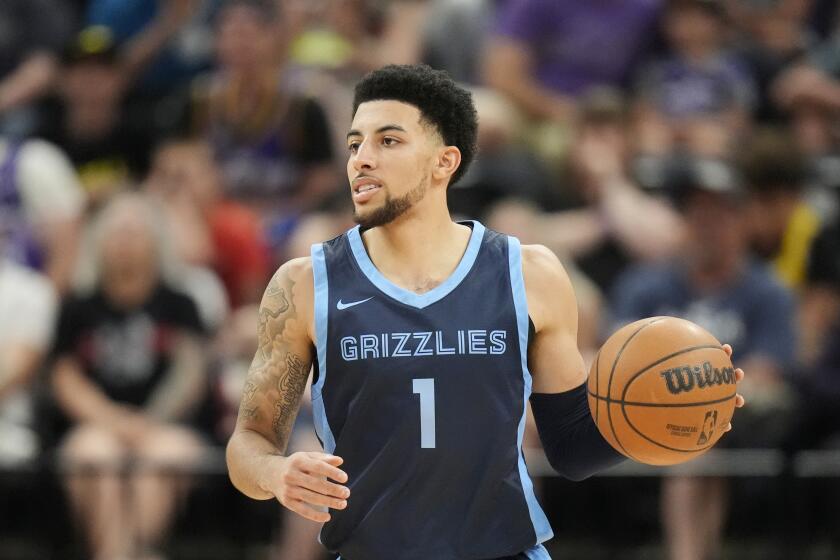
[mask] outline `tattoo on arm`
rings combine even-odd
[[[249,371],[243,391],[239,414],[239,422],[246,422],[266,436],[270,433],[281,452],[285,451],[310,370],[310,356],[302,357],[295,350],[288,334],[290,326],[299,327],[297,310],[292,297],[294,283],[291,279],[277,275],[265,293],[259,314],[258,329],[258,350]]]
[[[277,437],[278,441],[287,441],[292,429],[293,422],[299,408],[300,398],[308,378],[309,368],[305,366],[298,356],[290,352],[285,356],[286,374],[278,380],[278,388],[281,399],[275,403],[274,417],[272,421],[272,426]]]

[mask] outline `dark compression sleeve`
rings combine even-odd
[[[533,393],[530,398],[533,413],[546,456],[553,468],[563,477],[576,481],[582,480],[604,469],[622,462],[626,458],[618,452],[603,438],[590,414],[586,393],[586,383],[566,392],[553,394]]]

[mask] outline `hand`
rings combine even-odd
[[[595,198],[599,198],[605,185],[621,181],[624,176],[624,163],[622,153],[616,137],[590,132],[581,135],[571,153],[572,162],[582,179],[592,191]]]
[[[744,379],[744,371],[739,368],[735,368],[736,381],[736,385]],[[738,408],[743,407],[745,403],[745,400],[743,396],[739,394],[736,394],[735,406]],[[732,347],[728,344],[724,344],[723,349],[726,354],[731,359],[732,354],[733,352]],[[732,429],[732,425],[730,421],[724,429],[724,432],[728,432]]]
[[[201,3],[195,0],[164,0],[160,9],[159,18],[163,22],[164,26],[173,31],[177,30],[188,21],[196,12]]]
[[[318,452],[298,452],[285,457],[277,456],[278,462],[272,462],[268,475],[271,479],[259,485],[274,495],[283,506],[305,518],[317,522],[327,522],[332,518],[328,512],[319,511],[316,507],[324,507],[341,510],[346,508],[350,492],[349,488],[339,484],[331,483],[328,479],[343,483],[348,480],[347,474],[337,467],[344,462],[341,457]]]
[[[138,411],[126,406],[120,406],[109,427],[115,432],[119,439],[131,446],[139,444],[148,434],[152,426],[150,419]]]
[[[813,67],[805,65],[799,65],[783,73],[772,87],[772,94],[776,102],[783,107],[789,107],[799,101],[809,99],[815,92],[825,87],[831,81],[821,71]]]

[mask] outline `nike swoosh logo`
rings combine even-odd
[[[342,310],[361,304],[373,299],[373,296],[363,300],[352,302],[344,303],[340,300],[338,301],[336,306],[338,310]]]

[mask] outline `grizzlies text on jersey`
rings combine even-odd
[[[519,241],[484,228],[479,222],[471,222],[472,232],[465,254],[451,276],[431,291],[419,295],[389,282],[375,267],[366,252],[358,227],[328,242],[313,246],[317,364],[312,396],[317,431],[326,451],[343,457],[351,494],[346,510],[331,510],[332,519],[321,529],[320,542],[346,560],[457,560],[498,558],[522,553],[525,558],[549,558],[541,544],[552,536],[551,528],[535,497],[521,452],[527,400],[531,390],[531,377],[527,368],[528,318]]]

